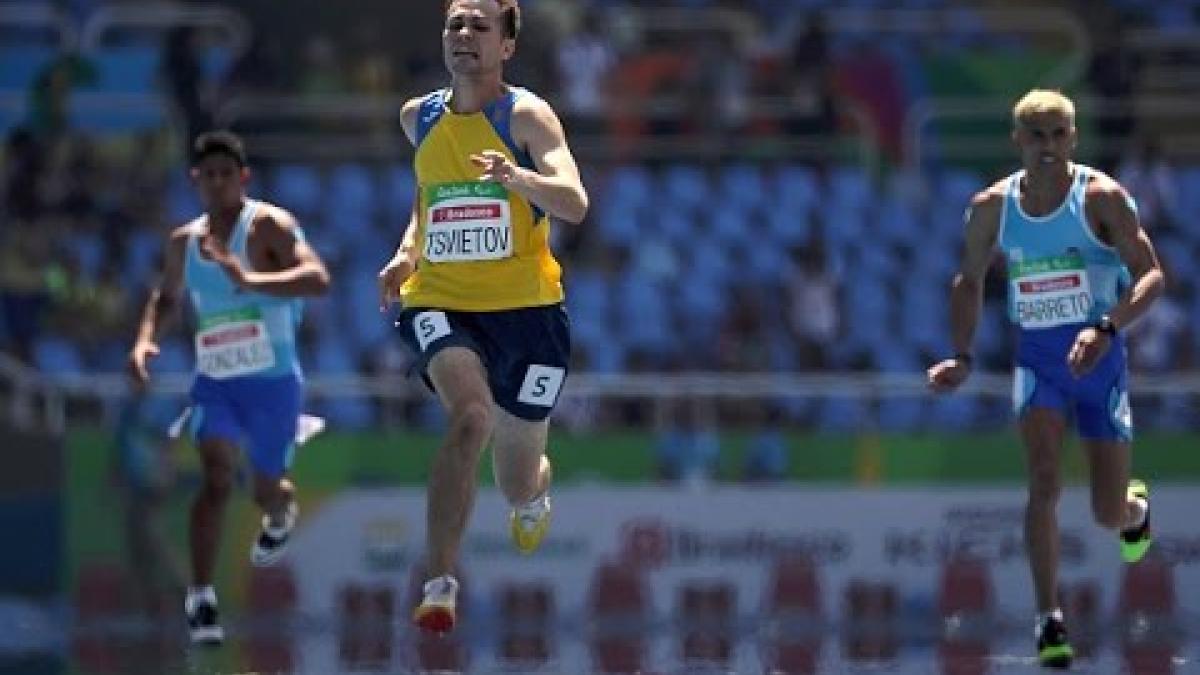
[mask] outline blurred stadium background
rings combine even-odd
[[[421,639],[406,623],[423,539],[422,481],[442,421],[436,403],[404,376],[409,360],[377,309],[375,275],[399,239],[414,193],[410,150],[395,119],[402,100],[445,83],[439,48],[442,3],[431,0],[177,2],[0,0],[0,195],[0,428],[5,432],[0,511],[6,537],[0,568],[0,673],[700,672],[994,672],[1029,669],[1031,601],[1020,541],[1023,466],[1008,407],[1011,335],[1003,316],[1003,268],[991,275],[978,343],[979,371],[965,393],[935,400],[923,391],[923,367],[948,352],[945,298],[958,253],[962,212],[972,192],[1016,167],[1008,135],[1010,104],[1030,86],[1059,86],[1079,103],[1080,159],[1115,175],[1133,192],[1168,273],[1169,293],[1129,335],[1138,437],[1134,470],[1156,485],[1157,555],[1128,570],[1116,566],[1116,546],[1089,524],[1079,452],[1065,455],[1063,605],[1094,672],[1170,673],[1196,668],[1200,602],[1200,534],[1190,516],[1200,494],[1196,401],[1200,388],[1200,3],[1195,0],[844,0],[522,0],[526,23],[509,79],[546,95],[562,115],[593,200],[586,223],[554,229],[573,326],[576,362],[555,421],[556,525],[544,552],[527,560],[508,550],[497,497],[485,488],[465,548],[467,623],[452,640]],[[182,406],[191,352],[182,330],[163,343],[153,395],[131,400],[120,371],[166,232],[199,211],[185,171],[187,138],[210,127],[232,128],[247,138],[255,178],[250,193],[293,210],[336,276],[331,296],[310,303],[302,336],[312,412],[328,417],[330,430],[300,452],[295,469],[306,519],[288,565],[264,572],[244,564],[256,519],[243,499],[231,510],[218,585],[235,637],[221,651],[185,652],[180,608],[185,510],[199,473],[192,451],[163,442],[162,431]]]

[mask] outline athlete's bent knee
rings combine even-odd
[[[474,439],[479,439],[481,443],[491,434],[493,420],[491,406],[481,401],[472,401],[461,406],[451,412],[449,423],[452,433]]]

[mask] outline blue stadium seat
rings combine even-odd
[[[656,208],[681,208],[691,210],[700,210],[713,200],[713,191],[704,170],[698,166],[686,164],[675,164],[664,168],[661,179],[661,196],[666,202],[656,204]]]
[[[33,359],[34,365],[39,372],[47,375],[68,376],[82,375],[85,371],[83,359],[77,347],[70,341],[61,337],[50,335],[38,339],[34,346]]]
[[[677,244],[684,245],[695,237],[697,230],[697,217],[674,209],[664,209],[647,218],[653,222],[652,227],[655,233],[664,237]]]
[[[342,164],[333,168],[328,179],[328,199],[326,203],[326,218],[330,219],[343,215],[351,215],[355,220],[368,219],[376,212],[378,194],[375,178],[369,168],[360,164]]]
[[[719,179],[719,193],[723,202],[744,209],[750,209],[767,203],[768,199],[765,190],[764,180],[760,169],[755,165],[747,163],[737,163],[726,166],[721,172]]]
[[[752,237],[751,227],[746,209],[732,204],[720,203],[715,208],[708,211],[708,224],[711,235],[726,245],[735,245],[749,242]]]
[[[42,70],[54,60],[59,53],[56,47],[48,45],[26,44],[0,44],[0,62],[3,66],[0,70],[0,89],[23,94],[27,93]]]
[[[645,167],[638,165],[621,165],[612,169],[604,186],[605,199],[621,203],[634,208],[642,208],[651,204],[654,187],[654,178]]]
[[[284,164],[277,167],[270,182],[269,192],[271,201],[303,218],[307,218],[319,211],[324,193],[322,182],[318,170],[310,165],[300,164]]]
[[[126,238],[125,258],[121,273],[121,283],[128,288],[136,288],[151,281],[157,272],[158,267],[157,263],[166,238],[158,231],[143,229],[134,229]]]
[[[98,279],[102,268],[106,262],[106,246],[99,233],[90,231],[76,231],[66,242],[79,266],[80,275],[83,280],[94,281]]]
[[[608,245],[630,246],[643,231],[639,210],[633,205],[622,202],[606,201],[599,205],[598,213],[600,234],[601,239]]]
[[[778,169],[770,182],[772,186],[772,199],[777,201],[779,208],[785,208],[789,211],[803,211],[811,208],[819,202],[822,188],[815,172],[812,168],[800,165],[785,165]]]
[[[383,172],[380,193],[383,207],[388,217],[389,221],[402,227],[406,225],[411,215],[416,188],[415,179],[411,166],[404,164],[395,164],[387,167]]]
[[[150,94],[158,91],[161,68],[161,50],[151,45],[133,45],[122,47],[114,47],[102,49],[88,55],[97,70],[97,78],[91,90],[110,93],[135,93]]]

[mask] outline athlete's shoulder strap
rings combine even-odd
[[[421,103],[417,120],[416,143],[418,147],[446,110],[446,103],[449,93],[449,89],[439,89],[431,92],[425,96]]]

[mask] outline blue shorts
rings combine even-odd
[[[1127,361],[1124,341],[1119,334],[1113,339],[1109,349],[1092,371],[1077,379],[1068,371],[1067,356],[1082,326],[1065,326],[1048,329],[1022,330],[1019,338],[1017,362],[1014,374],[1013,403],[1018,417],[1031,407],[1050,408],[1060,411],[1065,417],[1074,414],[1080,437],[1086,439],[1131,441],[1133,437],[1132,416],[1129,403]]]
[[[220,380],[200,375],[195,378],[191,391],[192,410],[187,429],[194,442],[217,438],[229,441],[243,448],[256,472],[268,478],[282,477],[293,461],[298,418],[300,417],[303,395],[303,381],[299,374],[280,377],[238,377]]]
[[[438,352],[450,346],[464,347],[476,352],[485,367],[492,396],[498,406],[517,417],[533,421],[547,418],[557,401],[567,374],[571,348],[568,318],[563,305],[554,305],[485,312],[471,312],[416,308],[404,309],[395,323],[406,345],[419,356],[413,370],[421,373],[426,384],[434,388],[426,372],[430,359]]]

